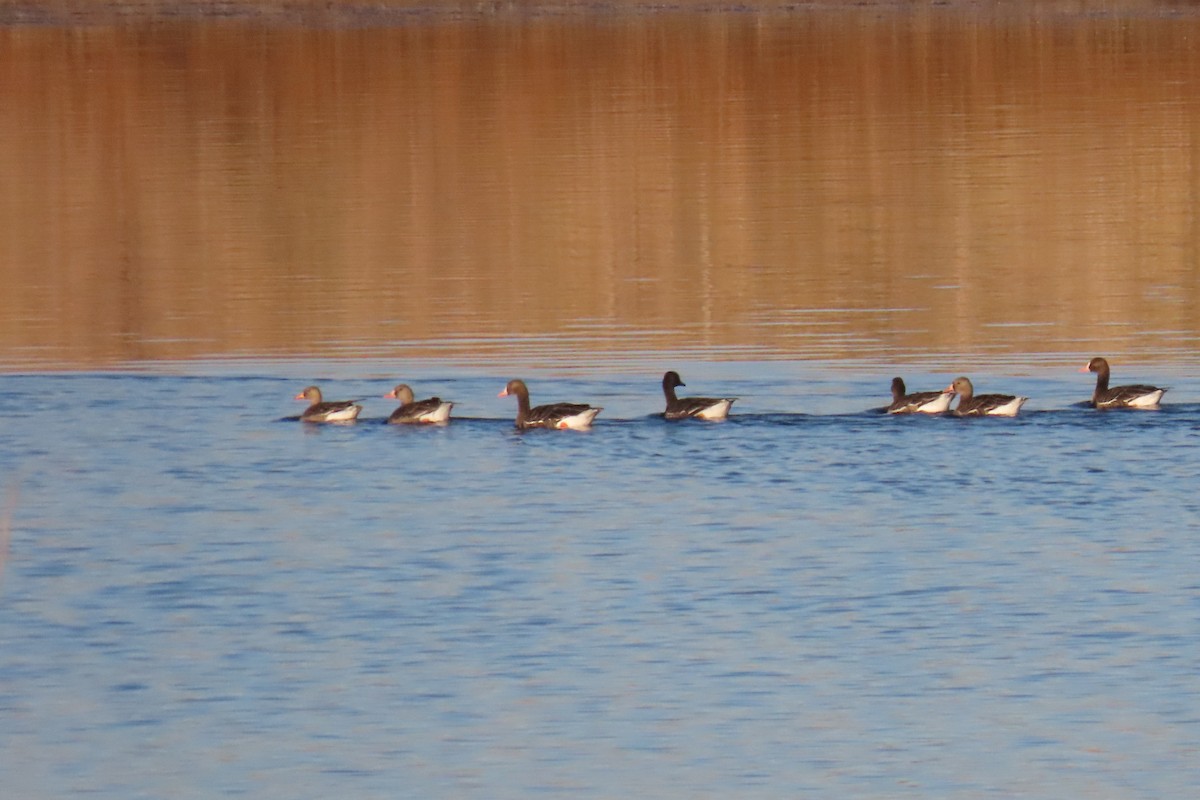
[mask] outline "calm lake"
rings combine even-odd
[[[0,773],[12,797],[499,798],[557,797],[1106,798],[1194,796],[1200,789],[1200,354],[1200,13],[1185,4],[1131,2],[1084,14],[1061,2],[987,10],[974,4],[654,9],[634,3],[550,8],[328,4],[310,16],[273,2],[223,5],[221,19],[193,4],[146,3],[85,13],[80,3],[29,4],[0,12],[0,588]],[[980,390],[1029,396],[1015,420],[880,415],[894,374],[915,390],[940,389],[962,373]],[[495,395],[512,376],[528,380],[535,402],[582,401],[605,407],[590,432],[514,431],[515,403]],[[1115,382],[1169,386],[1160,411],[1098,412],[1083,407],[1095,379],[1076,370],[1095,354],[1112,360]],[[690,394],[739,397],[726,423],[664,422],[660,379],[678,369]],[[395,405],[381,397],[398,381],[457,402],[451,424],[417,429],[381,424]],[[365,406],[355,425],[303,426],[293,396],[308,383]]]

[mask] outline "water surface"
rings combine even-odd
[[[1003,387],[1038,396],[1017,420],[904,419],[868,412],[884,388],[863,374],[825,383],[797,369],[788,384],[815,383],[828,399],[795,404],[777,377],[742,363],[737,416],[722,424],[663,422],[654,381],[632,375],[595,381],[530,376],[535,399],[589,399],[607,406],[591,432],[515,432],[496,377],[480,374],[412,372],[416,386],[459,400],[463,418],[432,430],[385,427],[387,381],[328,377],[326,386],[369,398],[359,425],[316,427],[283,420],[301,378],[101,374],[9,376],[1,394],[12,414],[0,434],[6,488],[17,487],[0,616],[0,761],[10,790],[24,797],[249,795],[267,797],[518,797],[554,795],[956,797],[1184,796],[1200,785],[1197,662],[1196,500],[1200,407],[1192,401],[1153,412],[1097,413],[1071,405],[1087,393],[1087,378],[1041,374]],[[694,365],[684,378],[714,390],[721,373]],[[1186,378],[1179,393],[1196,397],[1197,381]]]

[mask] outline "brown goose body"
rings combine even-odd
[[[410,387],[405,384],[399,384],[392,391],[385,395],[385,399],[396,399],[400,401],[400,406],[394,410],[388,419],[388,424],[436,424],[448,422],[454,403],[437,397],[416,401]]]
[[[347,422],[354,421],[363,408],[354,401],[323,401],[320,389],[315,386],[308,386],[293,399],[308,401],[310,404],[300,416],[300,421],[317,423],[330,422]]]
[[[498,397],[517,396],[518,410],[515,423],[517,428],[524,429],[541,427],[555,429],[574,429],[579,430],[589,428],[594,417],[603,409],[585,404],[567,403],[548,404],[531,408],[528,389],[523,381],[517,378],[509,381],[505,388],[499,393]]]
[[[685,386],[677,372],[669,371],[664,374],[662,386],[666,401],[664,417],[669,420],[696,418],[714,421],[726,419],[731,406],[738,398],[713,398],[699,397],[677,398],[675,387]]]
[[[1078,371],[1096,373],[1097,377],[1096,385],[1090,404],[1097,409],[1126,408],[1152,409],[1157,408],[1166,388],[1136,384],[1113,387],[1109,388],[1110,374],[1110,366],[1105,358],[1095,357]]]
[[[958,377],[945,391],[955,391],[959,396],[959,401],[954,413],[960,416],[1016,416],[1022,406],[1029,398],[1002,394],[989,394],[975,395],[971,381],[965,377]]]
[[[932,414],[942,413],[948,410],[955,392],[950,389],[923,392],[907,393],[905,383],[901,377],[894,377],[891,386],[893,401],[886,409],[889,414],[925,413]]]

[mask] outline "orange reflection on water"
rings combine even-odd
[[[85,367],[201,357],[435,357],[471,362],[611,358],[626,352],[691,351],[706,357],[901,359],[1116,354],[1186,359],[1197,342],[1197,133],[1200,129],[1200,16],[971,15],[955,11],[836,11],[793,13],[498,17],[369,28],[306,28],[211,21],[84,28],[0,27],[0,280],[0,364]]]

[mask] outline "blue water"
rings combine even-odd
[[[1016,379],[973,374],[978,390],[1026,393],[1033,399],[1017,419],[894,418],[865,411],[886,402],[890,374],[784,365],[684,364],[689,393],[741,395],[728,423],[664,423],[655,374],[526,375],[536,402],[587,401],[606,406],[590,433],[512,430],[513,401],[494,397],[510,374],[413,368],[364,380],[350,363],[321,372],[294,367],[271,374],[176,373],[4,376],[0,452],[11,540],[0,588],[0,768],[7,797],[501,798],[554,797],[1010,797],[1192,797],[1200,787],[1200,493],[1200,382],[1179,372],[1160,412],[1095,412],[1072,405],[1090,394],[1091,377],[1044,369]],[[378,425],[392,407],[380,397],[398,378],[460,403],[450,426],[415,429]],[[316,380],[330,398],[365,397],[364,421],[354,426],[300,426],[291,396]],[[951,375],[907,374],[910,389],[939,388]]]

